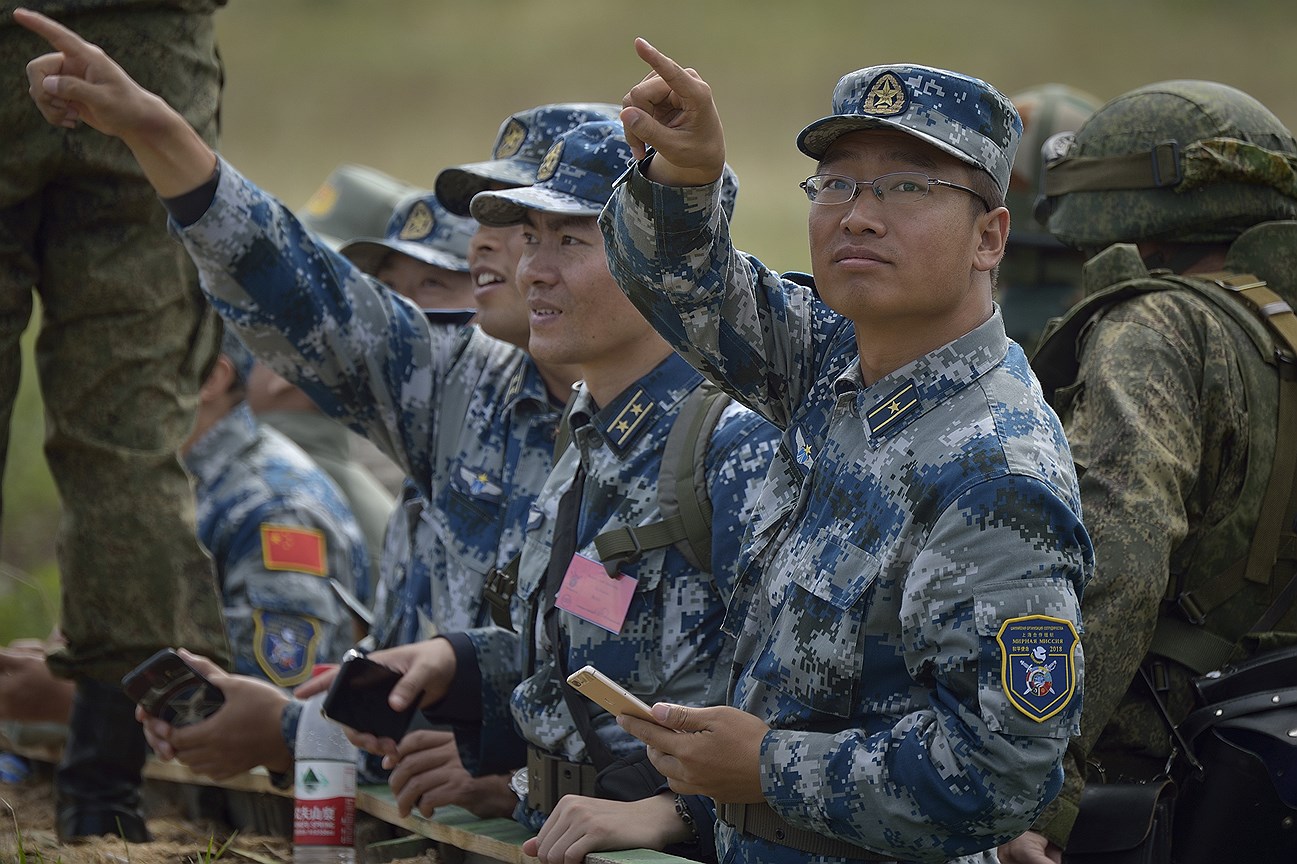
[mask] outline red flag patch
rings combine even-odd
[[[323,531],[297,526],[264,524],[260,526],[264,567],[268,570],[304,572],[319,576],[327,575],[326,543]]]

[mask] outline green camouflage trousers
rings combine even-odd
[[[8,21],[0,26],[0,66],[6,83],[0,94],[0,306],[0,471],[20,374],[19,339],[31,316],[34,291],[42,300],[42,326],[36,345],[36,365],[46,411],[45,452],[63,507],[56,545],[62,585],[61,627],[68,647],[49,658],[57,675],[115,680],[162,646],[185,646],[228,666],[229,654],[212,563],[195,536],[193,490],[176,454],[192,427],[199,385],[218,347],[219,324],[197,290],[196,275],[182,247],[167,234],[164,209],[123,143],[87,128],[67,129],[48,126],[26,94],[24,65],[50,47]],[[181,111],[210,142],[216,138],[221,76],[210,15],[154,10],[81,12],[63,21],[113,56],[135,79]]]

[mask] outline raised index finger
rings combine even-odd
[[[74,52],[87,44],[82,38],[73,31],[43,14],[24,8],[14,10],[13,17],[17,23],[45,39],[55,49],[66,54]]]
[[[697,79],[690,74],[674,60],[661,52],[645,39],[638,36],[635,41],[636,53],[673,89],[679,94],[697,84]]]

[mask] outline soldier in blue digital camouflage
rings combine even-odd
[[[305,681],[316,662],[336,662],[353,642],[349,618],[331,586],[330,579],[363,597],[368,595],[368,559],[358,525],[334,483],[296,446],[279,433],[258,424],[242,396],[253,362],[252,354],[230,333],[225,334],[218,362],[204,383],[194,431],[182,449],[186,466],[196,479],[198,536],[215,560],[222,593],[227,631],[235,659],[234,672],[265,678],[280,687],[292,687]]]
[[[639,743],[620,731],[611,715],[567,690],[565,675],[591,663],[646,700],[668,698],[687,704],[709,704],[718,698],[716,669],[730,647],[718,628],[732,584],[744,520],[773,452],[775,429],[732,402],[721,413],[701,455],[708,497],[714,512],[710,549],[694,563],[675,540],[654,544],[646,538],[664,525],[665,446],[677,421],[704,381],[654,332],[618,290],[608,271],[596,218],[631,155],[618,122],[585,123],[561,137],[544,159],[535,186],[477,194],[471,212],[484,226],[520,226],[525,246],[516,277],[530,308],[530,351],[537,359],[576,365],[582,379],[570,404],[570,441],[530,509],[513,604],[517,633],[500,627],[482,628],[372,656],[397,668],[411,670],[393,698],[419,699],[430,716],[454,720],[462,740],[479,733],[488,751],[498,729],[518,728],[530,746],[524,799],[516,818],[542,833],[523,850],[546,861],[573,860],[598,849],[667,845],[692,839],[678,808],[708,826],[712,820],[704,800],[678,801],[650,771],[645,784],[622,787],[595,778],[615,776],[619,758],[632,771],[646,768]],[[628,536],[637,540],[617,554],[603,544]],[[383,749],[370,735],[358,737],[368,748]]]
[[[190,428],[203,372],[216,355],[219,323],[198,292],[193,268],[166,234],[165,214],[135,162],[120,145],[72,128],[49,128],[16,86],[0,97],[4,146],[0,153],[0,474],[3,470],[21,369],[20,337],[29,327],[41,330],[34,349],[44,410],[44,452],[62,506],[56,546],[61,592],[60,626],[66,641],[47,658],[53,672],[77,682],[71,736],[55,779],[58,835],[65,840],[107,834],[143,842],[149,836],[137,803],[145,746],[120,677],[165,646],[185,645],[228,662],[214,572],[194,533],[191,486],[176,453]],[[225,0],[43,0],[37,5],[120,54],[124,65],[177,107],[207,141],[216,141],[222,78],[212,14]],[[0,2],[0,66],[12,77],[41,49],[41,42],[10,18],[18,2]],[[34,296],[40,297],[39,326],[33,319]]]
[[[1081,475],[1081,497],[1096,549],[1096,575],[1085,595],[1087,686],[1080,734],[1067,756],[1064,789],[1023,837],[1000,850],[1001,861],[1018,864],[1058,862],[1063,849],[1081,845],[1084,787],[1164,779],[1169,766],[1177,783],[1172,854],[1175,861],[1288,861],[1297,860],[1291,778],[1291,747],[1264,750],[1262,737],[1230,751],[1224,777],[1209,760],[1201,782],[1168,760],[1177,749],[1157,699],[1178,724],[1196,707],[1192,678],[1297,642],[1297,612],[1282,588],[1293,583],[1297,503],[1297,392],[1292,373],[1297,340],[1297,140],[1271,111],[1237,88],[1184,79],[1142,86],[1103,105],[1074,135],[1056,142],[1045,175],[1047,226],[1061,241],[1092,256],[1084,267],[1084,298],[1044,339],[1032,363],[1063,421]]]
[[[718,802],[717,849],[725,861],[992,860],[994,846],[1022,831],[1060,788],[1062,754],[1080,716],[1079,594],[1093,564],[1068,446],[1019,348],[1007,339],[992,294],[991,273],[1003,254],[1010,218],[1002,202],[1021,125],[1010,101],[981,80],[919,65],[877,66],[844,75],[834,92],[832,113],[804,128],[796,143],[819,167],[801,186],[808,196],[811,256],[818,296],[734,250],[714,198],[725,146],[707,83],[640,39],[636,51],[655,71],[627,94],[623,116],[639,157],[601,217],[611,266],[624,291],[688,360],[784,431],[779,451],[753,516],[725,629],[738,639],[726,708],[652,707],[660,726],[626,716],[622,725],[647,742],[654,762],[677,791],[708,794]]]

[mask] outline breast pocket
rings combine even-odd
[[[813,710],[842,717],[850,716],[860,699],[868,593],[881,571],[879,559],[839,537],[827,536],[789,558],[790,579],[769,640],[753,672],[755,677]]]
[[[453,475],[452,480],[443,491],[440,502],[444,518],[443,541],[453,564],[479,575],[483,576],[495,565],[499,541],[501,515],[504,504],[502,488],[497,481],[462,466]]]

